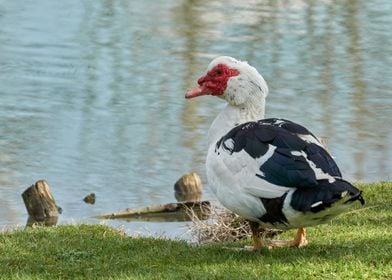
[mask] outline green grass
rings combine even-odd
[[[0,234],[0,279],[392,279],[392,183],[359,184],[367,201],[367,206],[378,206],[373,208],[344,215],[328,224],[308,229],[308,237],[310,244],[304,248],[285,248],[261,251],[256,253],[231,250],[223,247],[242,247],[250,242],[241,242],[203,246],[190,246],[186,242],[163,240],[148,238],[134,238],[125,236],[120,232],[105,226],[95,225],[60,226],[49,228],[33,228],[13,231]],[[296,231],[289,231],[278,238],[291,238]]]

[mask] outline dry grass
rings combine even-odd
[[[218,242],[230,242],[249,238],[251,235],[251,230],[248,222],[243,218],[226,209],[220,205],[213,202],[210,207],[202,209],[204,218],[206,216],[210,217],[206,220],[200,219],[200,216],[193,209],[189,208],[187,212],[193,222],[189,227],[189,231],[199,244],[204,244]],[[272,238],[283,231],[269,229],[265,229],[262,233],[264,238]]]

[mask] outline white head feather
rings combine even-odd
[[[232,77],[228,80],[226,89],[223,95],[219,96],[224,99],[230,104],[234,106],[239,106],[243,107],[247,103],[261,103],[268,96],[268,87],[264,79],[259,72],[245,61],[240,61],[228,56],[221,56],[214,59],[209,65],[207,69],[207,73],[219,64],[223,64],[231,69],[235,69],[239,71],[238,75]]]

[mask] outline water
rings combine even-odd
[[[199,173],[206,185],[204,162],[206,151],[206,133],[210,124],[223,105],[218,99],[207,97],[189,101],[184,101],[185,90],[193,86],[212,58],[224,54],[248,61],[262,73],[270,87],[267,108],[267,117],[284,117],[304,124],[326,140],[346,178],[363,181],[391,180],[392,112],[392,35],[390,29],[392,25],[392,2],[387,0],[369,1],[103,1],[0,1],[0,227],[24,225],[27,218],[20,194],[39,178],[49,181],[54,196],[64,212],[60,218],[60,223],[97,222],[92,216],[123,209],[173,201],[173,184],[183,174],[193,170]],[[183,232],[184,223],[108,222],[115,226],[122,225],[127,231],[178,236]],[[98,202],[93,206],[84,204],[81,199],[90,192],[96,192]],[[213,197],[207,190],[204,198]]]

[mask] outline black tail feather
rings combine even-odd
[[[365,201],[362,195],[362,191],[358,191],[360,192],[358,193],[357,194],[352,196],[350,199],[345,202],[346,203],[352,202],[358,200],[360,201],[361,205],[364,205],[365,203]]]
[[[344,202],[345,204],[354,202],[354,201],[358,200],[362,205],[366,202],[362,196],[362,191],[361,191],[348,182],[340,178],[335,178],[335,182],[330,182],[327,180],[319,180],[317,186],[312,188],[298,188],[294,193],[291,202],[291,206],[295,209],[299,211],[306,212],[310,211],[315,213],[323,210],[327,208],[331,207],[331,205],[340,200],[344,197],[344,193],[348,193],[350,197],[347,201]]]

